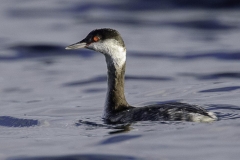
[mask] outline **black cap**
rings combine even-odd
[[[93,41],[93,37],[97,36],[99,37],[101,41],[103,41],[107,39],[113,39],[117,40],[122,47],[126,47],[125,46],[124,42],[119,32],[113,29],[108,28],[105,28],[101,29],[97,29],[90,32],[84,40],[87,44],[92,43]]]

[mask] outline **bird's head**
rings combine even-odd
[[[74,44],[70,45],[64,49],[76,49],[85,48],[89,49],[105,54],[109,54],[114,51],[114,50],[119,49],[125,50],[125,45],[123,40],[119,32],[113,29],[104,28],[102,29],[97,29],[92,31],[82,40],[81,41]]]
[[[101,53],[105,55],[108,64],[109,64],[113,63],[121,66],[122,65],[125,63],[126,59],[126,50],[124,42],[119,32],[113,29],[105,28],[101,29],[97,29],[92,31],[82,40],[81,41],[74,44],[70,45],[64,49],[76,49],[85,48],[93,50]]]

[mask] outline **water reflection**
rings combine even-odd
[[[140,135],[120,135],[112,137],[106,139],[99,143],[101,145],[106,145],[116,143],[120,143],[126,141],[128,141],[132,139],[140,138],[142,136]]]
[[[121,124],[117,124],[111,125],[113,124],[108,124],[96,122],[88,121],[80,120],[76,123],[74,124],[77,126],[81,126],[83,125],[89,128],[86,129],[88,130],[96,129],[101,128],[110,129],[112,130],[109,132],[107,133],[111,134],[115,134],[127,132],[131,130],[132,129],[131,124],[132,123]]]

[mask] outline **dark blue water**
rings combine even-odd
[[[238,1],[205,1],[193,2],[189,0],[179,1],[124,1],[79,1],[55,0],[49,1],[10,0],[1,2],[0,9],[0,47],[0,159],[18,160],[69,159],[86,159],[91,160],[104,159],[173,159],[180,160],[193,159],[197,160],[208,159],[214,160],[239,159],[240,153],[239,121],[240,117],[240,48],[239,44],[240,36],[240,14]],[[217,122],[209,123],[175,122],[140,122],[124,125],[105,125],[101,119],[106,92],[106,70],[105,59],[101,54],[86,50],[68,51],[65,47],[84,38],[92,29],[107,27],[117,29],[121,34],[127,47],[126,96],[130,104],[138,106],[154,103],[161,103],[171,101],[178,101],[200,105],[208,110],[216,113],[219,118]]]

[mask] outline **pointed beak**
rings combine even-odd
[[[64,49],[70,50],[71,49],[76,49],[85,48],[87,46],[87,42],[86,44],[85,39],[83,39],[83,40],[74,44],[68,46]]]

